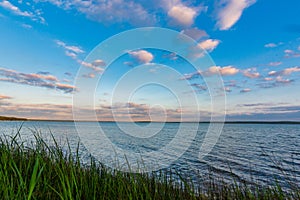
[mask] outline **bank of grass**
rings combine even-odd
[[[1,199],[110,199],[212,199],[300,199],[300,193],[299,189],[295,188],[289,192],[284,192],[280,186],[274,183],[273,187],[264,188],[258,187],[251,187],[244,184],[236,184],[238,183],[227,184],[211,179],[202,183],[199,183],[199,187],[195,187],[183,178],[179,182],[171,178],[172,171],[149,174],[142,174],[126,173],[115,170],[111,170],[105,167],[91,159],[89,165],[83,166],[80,161],[78,153],[72,154],[65,153],[59,145],[55,142],[55,146],[50,148],[40,137],[36,136],[35,146],[29,148],[17,140],[18,134],[12,138],[2,138],[0,141],[0,195]]]

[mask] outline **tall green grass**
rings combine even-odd
[[[170,171],[139,174],[121,172],[117,170],[108,169],[91,158],[90,163],[83,166],[79,156],[78,151],[72,153],[70,149],[66,153],[62,148],[54,139],[54,148],[49,146],[41,137],[35,136],[34,146],[29,147],[18,140],[19,134],[17,134],[13,137],[2,137],[0,140],[0,199],[108,199],[210,199],[300,199],[300,189],[296,188],[288,192],[284,192],[280,186],[275,183],[273,187],[251,187],[246,184],[239,184],[235,182],[231,184],[210,179],[208,181],[200,182],[195,186],[187,179],[177,174],[182,179],[178,181],[171,176],[176,172]]]

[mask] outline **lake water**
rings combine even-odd
[[[198,158],[200,147],[202,143],[209,124],[199,124],[196,136],[192,141],[187,150],[177,159],[172,163],[171,167],[191,177],[197,177],[199,174],[205,176],[213,171],[213,176],[220,177],[226,180],[230,180],[234,177],[238,177],[242,180],[267,185],[274,184],[274,179],[284,184],[291,179],[295,184],[300,182],[300,124],[225,124],[217,143],[209,154],[201,159]],[[143,154],[149,152],[157,151],[170,143],[175,136],[179,127],[180,123],[165,123],[167,124],[156,123],[152,128],[158,127],[163,127],[157,134],[147,138],[138,138],[124,133],[115,123],[109,122],[101,122],[100,125],[109,140],[118,148]],[[32,131],[39,131],[45,139],[50,141],[50,130],[60,145],[65,145],[67,137],[72,149],[76,150],[79,138],[74,122],[61,122],[31,121],[24,123],[21,132],[22,140],[30,141],[34,138]],[[102,146],[92,145],[97,141],[103,141],[95,136],[95,131],[99,128],[97,124],[88,122],[83,122],[79,124],[89,140],[80,145],[80,153],[85,163],[89,160],[87,149],[89,149],[93,152],[101,151],[104,159],[108,156],[114,157],[115,152],[109,151]],[[11,135],[16,132],[21,123],[19,122],[0,122],[0,134],[5,135]],[[176,155],[176,151],[183,151],[179,148],[186,146],[187,141],[183,139],[176,143],[173,151]],[[183,129],[187,134],[192,131],[190,129],[196,124],[187,123],[183,125]],[[135,124],[140,127],[147,126],[144,122]],[[94,135],[95,138],[90,141],[89,134]],[[86,136],[81,134],[81,138]],[[126,126],[127,122],[122,124]],[[84,145],[89,146],[86,149]],[[163,159],[158,162],[164,162]]]

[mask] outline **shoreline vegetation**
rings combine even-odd
[[[76,152],[72,152],[68,143],[65,147],[60,146],[52,135],[52,147],[40,137],[38,132],[34,132],[35,140],[30,145],[23,143],[20,134],[20,128],[14,136],[8,136],[0,137],[0,195],[2,199],[107,199],[210,199],[300,199],[300,189],[298,183],[288,183],[290,190],[284,190],[275,180],[273,186],[254,186],[247,183],[241,183],[235,180],[231,183],[215,180],[211,178],[206,180],[200,180],[196,187],[188,177],[183,177],[172,170],[166,170],[158,172],[136,174],[138,173],[127,173],[110,169],[102,165],[91,158],[89,165],[84,165],[80,162],[79,149],[79,144]],[[178,175],[180,180],[173,179],[172,174]]]
[[[215,123],[234,124],[300,124],[300,121],[228,121],[222,122],[214,121],[216,122],[204,121],[200,121],[199,124]],[[74,120],[55,120],[49,119],[36,119],[24,118],[14,117],[0,116],[0,121],[43,121],[48,122],[74,122]],[[150,122],[157,123],[161,123],[158,121],[134,121],[137,123],[152,123]],[[81,122],[117,122],[115,121],[78,121]],[[182,123],[180,122],[175,122],[170,121],[165,123]],[[183,123],[197,123],[195,122],[191,122],[187,121]],[[126,123],[126,121],[123,122]],[[130,123],[132,122],[127,122]]]

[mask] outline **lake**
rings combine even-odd
[[[274,179],[284,184],[287,180],[291,180],[296,183],[300,183],[300,124],[225,124],[218,140],[209,154],[201,159],[198,157],[201,145],[209,125],[210,124],[200,123],[196,131],[195,138],[189,143],[183,139],[177,141],[176,145],[171,146],[168,156],[157,157],[157,160],[153,159],[153,163],[166,163],[171,161],[163,159],[173,158],[177,151],[183,151],[179,158],[170,163],[172,168],[191,177],[206,176],[212,172],[213,176],[220,177],[226,181],[235,178],[246,181],[266,185],[274,184]],[[79,125],[84,131],[79,138],[75,124],[71,122],[28,121],[23,124],[21,131],[22,140],[29,142],[34,140],[33,131],[38,131],[45,140],[51,142],[50,132],[52,133],[60,145],[66,147],[66,141],[68,140],[72,149],[75,151],[80,137],[88,139],[79,145],[79,150],[82,157],[82,163],[88,163],[89,158],[87,148],[92,152],[99,152],[98,156],[102,156],[102,162],[106,163],[105,159],[112,158],[116,156],[114,151],[108,148],[102,142],[104,138],[98,137],[96,133],[100,126],[108,139],[118,148],[122,149],[126,152],[134,152],[141,155],[153,152],[158,151],[171,142],[175,136],[181,123],[153,123],[149,129],[147,123],[135,123],[135,125],[146,131],[160,129],[157,134],[146,137],[135,137],[129,134],[124,133],[116,123],[110,122],[95,123],[91,122],[80,122]],[[0,131],[1,137],[15,134],[17,129],[21,124],[21,122],[12,122],[2,121],[0,124]],[[183,123],[182,131],[188,135],[193,127],[199,123]],[[131,123],[120,123],[129,131]],[[189,148],[184,149],[185,145]]]

